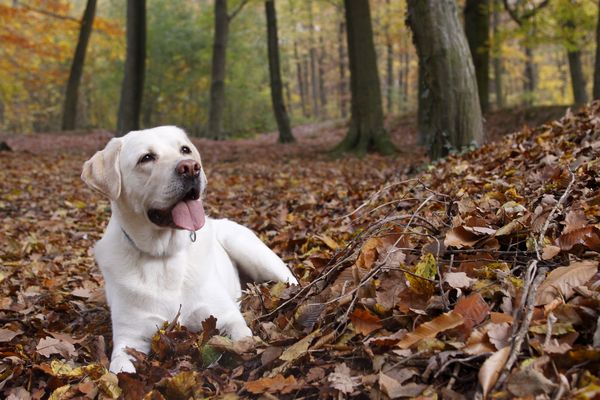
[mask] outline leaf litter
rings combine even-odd
[[[102,290],[102,279],[89,250],[101,234],[110,214],[109,204],[86,188],[79,179],[81,163],[111,137],[104,131],[82,137],[8,140],[14,151],[1,153],[0,188],[0,283],[3,295],[0,299],[0,390],[5,398],[69,398],[180,399],[213,397],[322,398],[484,397],[589,398],[600,396],[600,276],[598,272],[600,233],[600,102],[590,107],[534,129],[527,128],[474,151],[416,170],[425,159],[417,152],[393,158],[376,157],[331,159],[321,151],[344,134],[341,128],[326,126],[331,136],[300,132],[301,144],[283,146],[272,144],[273,136],[235,142],[197,141],[210,175],[207,208],[211,216],[231,218],[250,227],[292,267],[302,284],[298,288],[279,284],[250,285],[240,304],[255,338],[235,343],[219,334],[213,317],[203,323],[203,332],[193,332],[172,320],[160,327],[152,339],[152,352],[147,355],[131,350],[138,373],[113,375],[107,369],[111,345],[110,316]]]

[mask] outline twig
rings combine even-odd
[[[526,291],[525,302],[521,306],[516,315],[523,315],[521,323],[516,330],[513,327],[513,338],[510,352],[501,374],[495,386],[495,389],[501,387],[507,379],[509,373],[517,359],[520,353],[522,345],[528,332],[532,319],[535,303],[535,296],[538,288],[545,277],[547,270],[545,267],[537,268],[537,260],[533,260],[528,268],[526,285],[524,289]],[[514,321],[519,321],[516,317]]]
[[[545,234],[555,214],[560,206],[565,202],[567,197],[570,192],[575,181],[575,174],[569,170],[570,175],[571,179],[568,185],[563,194],[559,200],[555,205],[548,216],[544,224],[542,229],[538,240],[536,244],[536,251],[538,260],[541,260],[541,257],[539,253],[539,248],[544,244]]]
[[[343,219],[345,218],[353,215],[368,205],[374,200],[383,192],[388,190],[393,187],[398,185],[407,183],[416,180],[414,178],[410,179],[409,179],[398,182],[395,182],[387,185],[380,189],[372,195],[364,202],[357,208],[353,211],[339,218],[339,219]]]

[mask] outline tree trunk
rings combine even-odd
[[[493,27],[493,59],[494,81],[494,86],[496,105],[497,109],[502,109],[504,107],[504,103],[502,83],[502,77],[503,71],[501,53],[501,45],[499,31],[500,22],[499,19],[500,14],[498,8],[499,4],[493,3],[493,15],[492,19]],[[500,0],[493,0],[496,2]]]
[[[529,106],[533,105],[533,98],[535,90],[536,85],[535,78],[535,68],[533,58],[533,51],[529,45],[530,44],[525,44],[525,56],[526,56],[524,73],[525,79],[524,84],[525,100],[525,104]]]
[[[130,131],[137,130],[140,128],[140,115],[143,92],[146,51],[146,0],[127,0],[127,31],[126,36],[127,48],[125,66],[125,72],[122,86],[117,127],[118,135],[123,135]]]
[[[395,150],[383,125],[383,113],[381,101],[381,94],[369,5],[369,0],[344,0],[350,73],[351,103],[351,116],[350,127],[344,140],[338,145],[337,150],[364,153],[368,151],[376,151],[382,153],[391,153]]]
[[[598,16],[596,30],[596,45],[595,62],[594,71],[593,92],[593,99],[600,99],[600,0],[598,3]]]
[[[341,20],[338,26],[338,59],[339,81],[338,89],[339,103],[340,115],[344,120],[347,116],[347,106],[346,95],[347,91],[346,74],[346,52],[344,46],[344,37],[346,34],[345,22]]]
[[[319,94],[318,67],[318,60],[315,39],[314,34],[315,28],[312,7],[313,5],[312,0],[308,0],[309,24],[309,36],[310,46],[309,50],[310,70],[311,93],[312,107],[312,116],[320,120]]]
[[[215,0],[215,25],[213,45],[210,96],[208,130],[208,137],[215,139],[221,139],[223,135],[223,118],[225,103],[225,81],[226,55],[228,39],[229,23],[229,19],[227,11],[227,0]]]
[[[308,113],[305,88],[304,77],[303,73],[302,62],[299,56],[297,43],[298,42],[294,41],[294,56],[296,67],[297,80],[298,90],[300,95],[302,114],[305,118],[308,118]]]
[[[390,23],[388,19],[385,26],[386,48],[386,110],[388,115],[393,112],[393,92],[394,86],[393,63],[393,44],[390,32]],[[390,13],[391,12],[390,5],[390,0],[386,0],[386,4],[387,12]]]
[[[90,36],[92,31],[92,27],[96,8],[97,0],[88,0],[82,17],[78,40],[73,59],[67,84],[62,124],[62,130],[72,130],[76,128],[78,97],[78,93],[85,60],[86,51]]]
[[[588,98],[586,92],[586,87],[585,78],[583,72],[581,58],[581,51],[579,50],[567,51],[567,53],[572,87],[574,98],[574,102],[576,106],[581,106],[588,102]]]
[[[294,138],[291,131],[289,118],[285,107],[282,90],[282,84],[280,70],[279,50],[276,12],[274,0],[266,0],[265,6],[267,25],[267,37],[268,51],[269,71],[271,90],[271,95],[273,108],[279,131],[279,142],[284,143],[293,142]]]
[[[408,0],[407,21],[413,33],[413,38],[419,58],[423,89],[419,98],[420,113],[424,114],[419,120],[419,130],[430,143],[430,154],[433,160],[447,155],[450,148],[459,150],[473,143],[481,144],[483,140],[483,128],[481,111],[479,103],[475,74],[466,39],[458,18],[455,0]]]
[[[466,37],[472,57],[476,75],[480,105],[483,114],[489,110],[489,46],[490,42],[489,33],[489,0],[467,0],[464,9],[464,26]]]
[[[327,95],[325,85],[325,63],[326,51],[323,36],[319,36],[319,48],[318,67],[319,89],[320,113],[322,118],[327,118]]]

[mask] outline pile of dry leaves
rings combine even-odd
[[[316,151],[324,146],[323,138],[307,133],[298,145],[283,147],[269,142],[225,143],[198,142],[209,174],[208,209],[212,215],[232,218],[253,229],[290,264],[302,284],[300,288],[277,284],[251,286],[241,305],[256,337],[236,343],[218,334],[213,317],[204,322],[202,333],[190,332],[175,321],[166,321],[153,338],[151,355],[133,352],[139,373],[114,375],[106,371],[110,337],[109,315],[102,292],[102,280],[89,250],[102,231],[110,212],[107,203],[85,188],[78,178],[80,165],[103,141],[89,138],[67,150],[23,149],[23,144],[13,143],[14,152],[0,154],[0,215],[3,224],[0,233],[0,319],[0,390],[6,398],[69,398],[182,399],[211,397],[280,398],[457,398],[595,398],[600,396],[600,275],[598,271],[600,244],[600,102],[578,114],[569,113],[559,121],[521,132],[461,156],[453,156],[414,175],[412,166],[424,159],[418,156],[348,158],[332,160]]]

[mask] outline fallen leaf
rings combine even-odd
[[[46,337],[39,341],[36,347],[36,351],[42,356],[49,357],[54,354],[59,354],[66,358],[70,356],[77,356],[77,353],[73,344],[69,343],[65,341],[50,337]]]
[[[402,349],[407,349],[423,339],[436,337],[435,336],[439,333],[446,330],[451,329],[462,324],[464,321],[463,317],[459,314],[452,311],[451,312],[445,313],[428,322],[419,325],[413,332],[409,332],[397,345]]]
[[[473,293],[470,295],[465,297],[461,297],[457,302],[454,308],[454,312],[462,316],[465,330],[467,334],[477,325],[485,320],[489,314],[490,308],[483,298],[479,293]]]
[[[482,388],[484,400],[487,396],[487,395],[493,387],[498,379],[503,368],[508,358],[510,351],[510,346],[507,346],[494,353],[484,362],[479,371],[478,376],[479,382]]]
[[[395,379],[387,375],[382,372],[380,372],[378,381],[379,385],[382,390],[389,398],[394,399],[404,397],[414,398],[420,395],[427,387],[427,385],[412,383],[407,384],[403,385]]]
[[[539,288],[536,295],[536,305],[538,306],[547,304],[551,302],[556,298],[561,296],[566,299],[570,298],[574,292],[574,288],[584,284],[594,276],[598,269],[598,261],[584,260],[586,261],[572,262],[568,267],[559,267],[549,273],[544,281]]]
[[[306,354],[310,345],[316,336],[320,335],[320,330],[316,330],[299,341],[295,343],[284,351],[279,358],[284,361],[292,361]]]
[[[247,382],[244,385],[244,389],[253,394],[274,393],[278,393],[285,394],[290,393],[298,388],[298,383],[293,376],[284,377],[283,375],[279,374],[269,379],[269,377]]]
[[[351,372],[344,362],[336,365],[334,372],[330,373],[328,377],[328,381],[330,382],[332,387],[338,390],[343,394],[348,394],[352,393],[357,385],[357,383],[350,375]]]
[[[541,372],[533,368],[526,368],[528,367],[512,372],[509,376],[507,382],[507,388],[513,396],[522,397],[534,397],[540,395],[548,395],[556,388],[556,384],[555,384],[544,376]]]
[[[0,328],[0,342],[9,342],[15,337],[22,334],[24,332],[20,330],[15,331],[8,329]]]
[[[379,317],[368,310],[360,308],[356,308],[352,313],[350,317],[351,321],[356,332],[366,336],[375,330],[380,329],[383,325]]]
[[[457,289],[469,288],[476,280],[468,277],[465,272],[449,272],[444,275],[444,281],[451,287]]]

